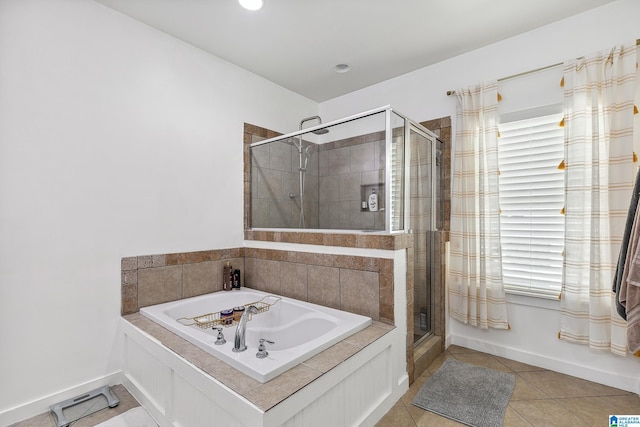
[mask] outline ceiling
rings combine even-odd
[[[295,0],[264,0],[264,7],[257,11],[244,10],[236,0],[95,0],[101,3],[263,77],[317,102],[321,102],[412,71],[614,1],[610,0]],[[342,74],[334,72],[334,65],[348,63],[352,70]]]

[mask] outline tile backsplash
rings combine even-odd
[[[380,258],[287,251],[245,248],[245,256],[246,286],[256,289],[302,300],[317,304],[371,317],[372,319],[394,324],[393,305],[393,260]]]
[[[236,248],[173,254],[140,256],[121,258],[121,313],[125,315],[137,312],[142,307],[172,301],[222,290],[222,268],[228,260],[236,270],[240,268],[243,286],[368,316],[376,320],[394,325],[393,302],[393,259],[326,254],[266,249]]]
[[[222,290],[222,274],[223,266],[229,261],[235,269],[241,269],[241,276],[244,276],[244,249],[239,248],[182,253],[126,257],[121,259],[121,313],[125,315],[137,312],[142,307],[172,301]]]

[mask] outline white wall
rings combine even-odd
[[[319,106],[321,114],[326,121],[381,105],[390,104],[413,119],[420,121],[451,115],[455,126],[455,97],[446,97],[446,91],[467,87],[485,81],[499,79],[560,62],[623,43],[631,43],[640,36],[640,3],[636,0],[620,0],[602,7],[483,48],[323,103]],[[508,312],[512,331],[481,331],[464,325],[452,319],[448,320],[449,342],[462,345],[557,370],[632,391],[640,392],[640,360],[632,357],[622,358],[605,353],[591,351],[587,347],[565,343],[556,338],[560,323],[559,302],[511,297]],[[562,69],[555,69],[548,72],[522,78],[532,83],[522,96],[522,85],[515,91],[522,99],[509,99],[511,88],[505,88],[504,105],[511,109],[534,107],[548,99],[563,101],[558,86]],[[546,93],[541,81],[551,82]]]
[[[120,258],[126,256],[242,246],[243,242],[243,121],[282,131],[297,130],[299,118],[318,114],[317,104],[90,0],[0,0],[0,349],[0,425],[5,425],[2,415],[34,401],[41,406],[48,396],[98,380],[120,369],[115,339],[120,307]]]

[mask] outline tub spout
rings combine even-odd
[[[237,327],[235,335],[234,345],[233,352],[241,352],[247,349],[245,342],[246,324],[250,315],[258,313],[258,309],[253,305],[250,305],[245,311],[242,315]]]

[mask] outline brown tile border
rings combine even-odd
[[[412,238],[410,234],[382,234],[360,233],[337,233],[293,231],[276,231],[254,230],[246,230],[244,233],[245,240],[315,245],[358,248],[365,249],[397,250],[406,248]]]

